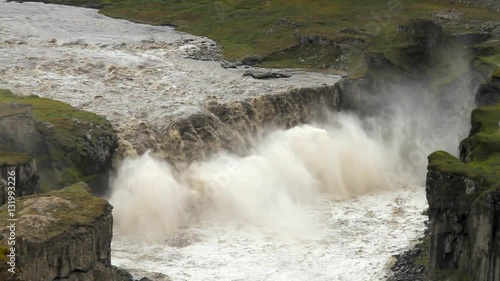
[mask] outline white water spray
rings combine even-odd
[[[385,174],[393,165],[385,156],[388,151],[384,144],[380,144],[369,138],[361,128],[360,121],[351,116],[338,115],[338,126],[329,130],[308,126],[295,127],[289,130],[272,132],[256,149],[251,156],[239,157],[225,153],[215,156],[211,160],[193,164],[188,170],[175,177],[167,164],[154,158],[147,154],[137,158],[126,160],[119,169],[117,179],[113,184],[113,193],[109,201],[115,206],[114,216],[119,231],[137,230],[152,236],[161,235],[172,231],[190,214],[201,214],[212,219],[234,219],[284,230],[287,234],[293,229],[304,227],[303,223],[307,221],[301,212],[302,206],[310,203],[322,196],[330,196],[338,200],[389,187]]]
[[[223,152],[206,161],[195,163],[179,174],[172,173],[166,164],[149,155],[127,160],[119,170],[110,201],[115,207],[114,213],[120,238],[114,242],[118,251],[125,249],[130,237],[147,237],[157,242],[141,242],[146,248],[155,250],[157,254],[147,261],[155,266],[145,270],[139,270],[130,262],[134,259],[119,252],[118,261],[122,266],[136,268],[133,272],[139,275],[158,271],[170,274],[180,280],[329,280],[383,280],[390,256],[403,250],[422,234],[425,218],[421,213],[425,208],[425,191],[421,186],[424,181],[428,154],[439,149],[446,149],[454,154],[458,142],[467,131],[468,119],[466,112],[472,107],[471,96],[459,96],[461,108],[441,109],[439,97],[416,88],[412,89],[392,89],[390,93],[379,97],[388,101],[377,113],[362,119],[348,114],[338,113],[332,115],[328,123],[302,126],[270,132],[247,157],[240,157]],[[153,186],[150,191],[135,180],[146,175]],[[129,195],[127,200],[117,196],[124,189]],[[128,210],[137,205],[143,205],[131,216]],[[256,266],[262,262],[270,264],[269,268]],[[213,269],[210,265],[216,261],[224,260]],[[139,229],[133,221],[142,220]],[[168,251],[163,253],[163,245],[168,245]],[[171,260],[167,265],[157,262]],[[234,256],[238,256],[238,262],[232,262]]]

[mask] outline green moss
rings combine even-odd
[[[27,106],[29,105],[24,104],[18,105],[20,104],[2,104],[4,103],[0,104],[0,118],[15,115],[20,114],[24,114],[28,113],[28,109]]]
[[[73,226],[88,225],[94,222],[98,217],[102,215],[104,208],[107,204],[106,200],[91,195],[89,187],[83,183],[78,183],[62,189],[50,192],[48,195],[62,198],[70,201],[76,206],[73,208],[68,208],[65,206],[56,207],[53,211],[57,215],[57,219],[50,228],[50,232],[46,234],[49,236],[58,234],[64,231],[67,231],[68,227]]]
[[[444,151],[438,151],[431,154],[428,158],[429,162],[428,166],[430,169],[434,169],[452,174],[467,176],[471,178],[481,178],[482,174],[480,172],[469,165],[466,164],[450,154]]]
[[[8,257],[7,256],[9,253],[9,249],[8,247],[4,245],[0,245],[0,263],[4,263],[8,261]]]
[[[477,55],[474,64],[475,67],[483,70],[490,73],[491,76],[500,78],[500,39],[492,39],[477,45],[478,46],[474,46],[473,50]]]
[[[463,162],[451,155],[443,151],[439,151],[434,153],[429,156],[429,169],[435,169],[448,173],[466,176],[472,179],[483,181],[487,184],[479,191],[473,201],[473,205],[478,203],[480,198],[488,193],[500,190],[500,131],[499,127],[500,117],[500,103],[499,105],[475,109],[472,114],[472,128],[473,134],[461,142],[461,147],[468,151],[467,155],[464,155],[468,163]]]
[[[430,280],[439,281],[468,281],[472,280],[472,279],[469,274],[463,271],[453,270],[435,270],[433,273],[433,278]]]
[[[477,108],[472,113],[472,130],[474,134],[463,141],[460,146],[468,148],[470,152],[467,156],[468,159],[474,161],[473,165],[484,167],[486,163],[493,167],[497,167],[493,162],[498,161],[497,156],[500,152],[500,103],[499,105]]]
[[[55,126],[58,131],[73,129],[74,123],[74,119],[85,120],[83,121],[91,122],[97,125],[104,125],[108,123],[104,117],[88,112],[77,109],[65,103],[49,99],[37,97],[38,96],[18,96],[7,90],[0,90],[0,104],[6,105],[14,103],[29,104],[36,119],[43,122],[47,122]]]
[[[421,250],[420,254],[417,256],[413,258],[413,263],[425,266],[427,269],[429,266],[429,258],[427,249],[429,248],[429,239],[427,235],[422,241],[415,246],[416,248],[420,248]]]
[[[24,164],[30,162],[32,158],[33,157],[29,154],[24,153],[8,152],[4,152],[0,151],[0,166],[5,165],[9,165]]]
[[[77,193],[81,193],[86,194],[90,192],[88,185],[83,182],[79,182],[67,187],[57,190],[51,191],[50,194],[60,194]]]
[[[472,115],[472,120],[473,126],[477,126],[479,131],[490,134],[500,134],[500,103],[499,105],[493,106],[483,107],[473,110]]]

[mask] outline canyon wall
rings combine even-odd
[[[111,246],[113,220],[111,212],[113,207],[105,200],[95,197],[90,194],[87,186],[82,182],[60,190],[33,196],[21,197],[17,198],[16,249],[16,276],[5,271],[7,264],[2,261],[2,280],[48,281],[57,280],[100,280],[113,281],[132,280],[131,277],[111,266]],[[0,212],[2,220],[0,230],[2,245],[8,245],[5,240],[9,235],[6,223],[7,213],[4,207]],[[4,260],[6,255],[11,250],[5,250],[3,246],[0,260]]]
[[[22,196],[34,194],[40,192],[39,177],[36,173],[36,167],[35,160],[30,155],[6,153],[0,153],[0,205],[4,204],[8,199],[7,190],[9,173],[14,172],[15,174],[15,184],[17,196]],[[8,162],[6,158],[10,159]],[[13,158],[15,162],[12,161]]]
[[[485,96],[485,86],[480,86],[476,96],[476,101],[481,101],[480,105],[489,105],[473,110],[470,136],[460,144],[460,160],[444,152],[437,152],[429,156],[429,162],[427,178],[427,197],[429,204],[428,214],[429,218],[429,273],[430,280],[441,280],[439,276],[446,276],[448,272],[460,272],[463,280],[482,281],[500,281],[500,160],[498,156],[500,152],[500,106],[492,96],[500,94],[489,92]]]
[[[64,103],[35,96],[17,96],[6,90],[0,90],[0,152],[0,163],[16,161],[14,156],[8,157],[7,153],[28,153],[35,159],[42,189],[48,190],[60,188],[78,181],[95,182],[98,189],[107,186],[107,174],[111,166],[111,160],[117,144],[117,137],[109,122],[104,118],[91,113],[78,110]],[[24,167],[20,172],[27,171]]]

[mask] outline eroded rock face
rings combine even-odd
[[[492,77],[487,81],[485,83],[481,84],[476,94],[476,104],[479,106],[485,106],[494,105],[500,102],[500,78],[496,77]]]
[[[485,183],[466,176],[430,169],[427,178],[427,196],[429,204],[429,222],[430,244],[429,251],[430,265],[433,269],[444,270],[455,269],[465,271],[475,280],[495,281],[500,280],[500,192],[492,192],[484,194],[478,194],[484,187]]]
[[[7,200],[8,196],[7,191],[8,183],[4,180],[8,179],[9,172],[15,172],[16,192],[16,196],[22,196],[34,194],[40,192],[39,176],[35,172],[36,169],[35,160],[32,158],[27,161],[19,163],[12,164],[0,163],[0,205],[4,204]]]
[[[37,173],[40,177],[40,183],[51,189],[59,188],[80,180],[85,177],[90,178],[104,177],[111,167],[112,157],[117,144],[117,137],[110,124],[83,118],[80,111],[73,109],[74,117],[68,114],[69,105],[59,103],[55,101],[33,97],[25,98],[18,98],[9,92],[5,93],[1,92],[0,96],[7,101],[0,101],[0,151],[5,151],[31,154],[36,161]],[[33,161],[30,165],[17,168],[23,181],[27,181],[34,174],[35,166]],[[33,112],[33,107],[50,116],[61,116],[51,122],[45,122],[39,119]],[[36,187],[25,188],[26,192],[21,195],[32,194]]]
[[[460,160],[443,152],[436,152],[429,156],[429,161],[426,192],[429,205],[429,272],[431,279],[437,274],[441,274],[440,280],[448,280],[442,278],[443,272],[460,272],[467,275],[467,280],[478,281],[500,281],[500,180],[497,167],[498,161],[496,157],[498,149],[497,126],[500,115],[500,108],[494,107],[476,108],[472,114],[472,126],[469,137],[460,143]],[[480,139],[485,138],[490,141],[485,142]]]
[[[442,32],[442,27],[430,20],[418,19],[412,19],[405,25],[401,25],[398,27],[398,31],[407,35],[413,42],[419,46],[423,47],[425,49],[429,49],[437,46]]]
[[[101,280],[111,281],[126,280],[124,275],[117,274],[111,265],[110,249],[113,222],[111,205],[103,199],[92,197],[83,184],[78,184],[53,193],[47,193],[33,197],[27,197],[19,198],[17,204],[16,244],[17,258],[17,267],[26,281]],[[2,237],[6,237],[6,227],[1,227]],[[4,219],[5,210],[0,210],[0,216]]]

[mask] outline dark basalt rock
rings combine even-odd
[[[256,79],[264,79],[283,78],[287,78],[291,77],[291,75],[287,73],[281,71],[265,70],[248,70],[243,73],[243,76],[249,76]]]
[[[6,179],[8,179],[9,172],[15,172],[16,192],[16,196],[23,196],[35,194],[41,192],[39,181],[39,176],[35,172],[35,167],[36,167],[34,159],[30,157],[27,161],[16,163],[0,163],[0,205],[4,204],[7,200],[8,197],[7,190],[8,183],[7,185]]]
[[[476,93],[475,101],[477,106],[487,106],[494,105],[500,102],[500,78],[496,77],[492,77],[485,83],[481,84],[479,88]]]
[[[254,65],[263,62],[264,58],[262,56],[258,55],[248,55],[243,58],[242,57],[241,64],[244,65]]]
[[[403,25],[399,25],[398,32],[403,33],[417,45],[426,49],[429,49],[437,46],[442,33],[442,28],[437,24],[434,21],[421,19],[411,19],[407,24]]]

